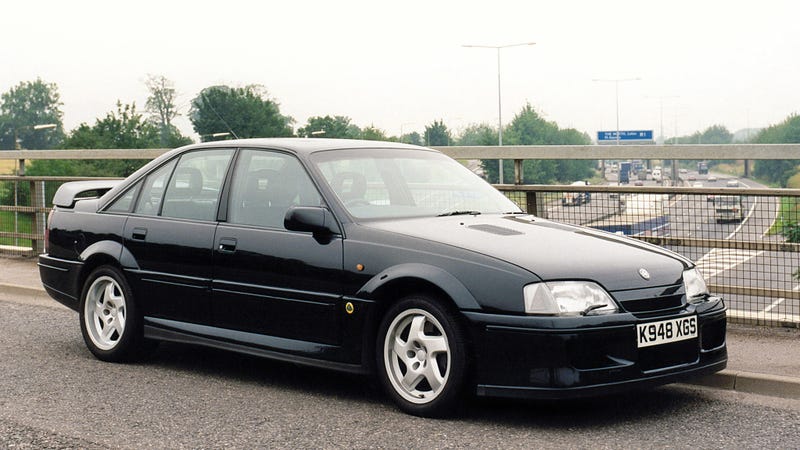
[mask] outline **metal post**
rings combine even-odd
[[[500,47],[496,48],[497,54],[497,63],[498,85],[498,139],[499,145],[501,148],[503,144],[502,139],[502,117],[501,94],[501,87],[500,54]],[[504,184],[503,167],[503,160],[499,159],[498,173],[499,175],[499,184]]]

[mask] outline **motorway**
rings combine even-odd
[[[767,234],[778,213],[778,199],[773,197],[743,196],[744,220],[718,223],[715,217],[715,203],[707,200],[706,195],[680,195],[666,202],[665,213],[669,215],[669,237],[711,239],[751,242],[782,242],[782,237]],[[755,250],[685,247],[670,247],[678,252],[695,261],[709,284],[755,288],[767,288],[799,291],[800,285],[791,274],[800,267],[800,255],[787,252],[771,252]],[[800,322],[800,299],[773,298],[726,294],[725,298],[735,314],[744,315],[758,314],[763,317],[792,322]],[[556,220],[591,225],[591,220],[620,211],[620,201],[602,193],[594,193],[591,203],[578,206],[563,206],[556,200],[547,206],[547,217]],[[681,175],[688,187],[698,182],[704,187],[725,188],[730,177],[718,175],[716,181],[708,182],[708,176],[689,171]],[[740,188],[763,188],[767,187],[750,180],[737,180]],[[657,186],[656,182],[649,180],[644,182],[645,186]],[[610,185],[617,185],[613,177]]]
[[[641,448],[645,447],[696,448],[800,448],[800,401],[681,385],[674,385],[638,393],[580,401],[545,402],[469,401],[457,416],[446,420],[419,419],[399,412],[369,381],[362,378],[177,344],[163,344],[148,361],[135,364],[111,364],[98,361],[86,350],[80,335],[77,314],[51,301],[31,300],[0,293],[0,448],[335,448]]]

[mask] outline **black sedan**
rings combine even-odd
[[[600,231],[553,222],[530,215],[457,162],[431,149],[394,143],[315,139],[261,139],[217,142],[183,147],[164,154],[123,181],[68,182],[57,191],[49,219],[47,249],[38,262],[43,283],[50,296],[78,312],[85,344],[98,359],[117,362],[141,358],[160,341],[191,343],[341,371],[376,374],[390,397],[406,412],[427,416],[447,414],[468,394],[522,398],[557,398],[595,395],[670,382],[719,371],[727,365],[724,300],[710,294],[693,262],[661,248]]]

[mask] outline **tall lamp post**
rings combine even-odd
[[[498,89],[498,145],[502,147],[502,111],[501,88],[501,79],[500,50],[506,48],[525,46],[532,46],[536,44],[535,42],[528,42],[526,43],[520,43],[496,46],[484,45],[462,45],[462,47],[471,48],[484,48],[495,49],[497,54],[497,67]],[[503,160],[499,158],[498,163],[499,184],[503,184]]]
[[[613,82],[615,85],[616,111],[616,145],[619,145],[620,141],[619,114],[619,83],[621,82],[638,81],[642,78],[636,77],[637,78],[615,79],[594,79],[591,81],[600,82]]]

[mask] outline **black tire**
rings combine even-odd
[[[97,268],[87,277],[81,295],[79,314],[81,330],[86,346],[100,360],[111,362],[124,362],[137,359],[156,348],[157,342],[143,339],[143,322],[131,289],[124,276],[116,267],[105,265]]]
[[[376,364],[379,380],[388,396],[405,412],[416,416],[437,417],[452,414],[461,400],[467,382],[468,350],[466,335],[455,312],[443,302],[423,293],[405,297],[392,306],[385,315],[378,331],[376,345]]]

